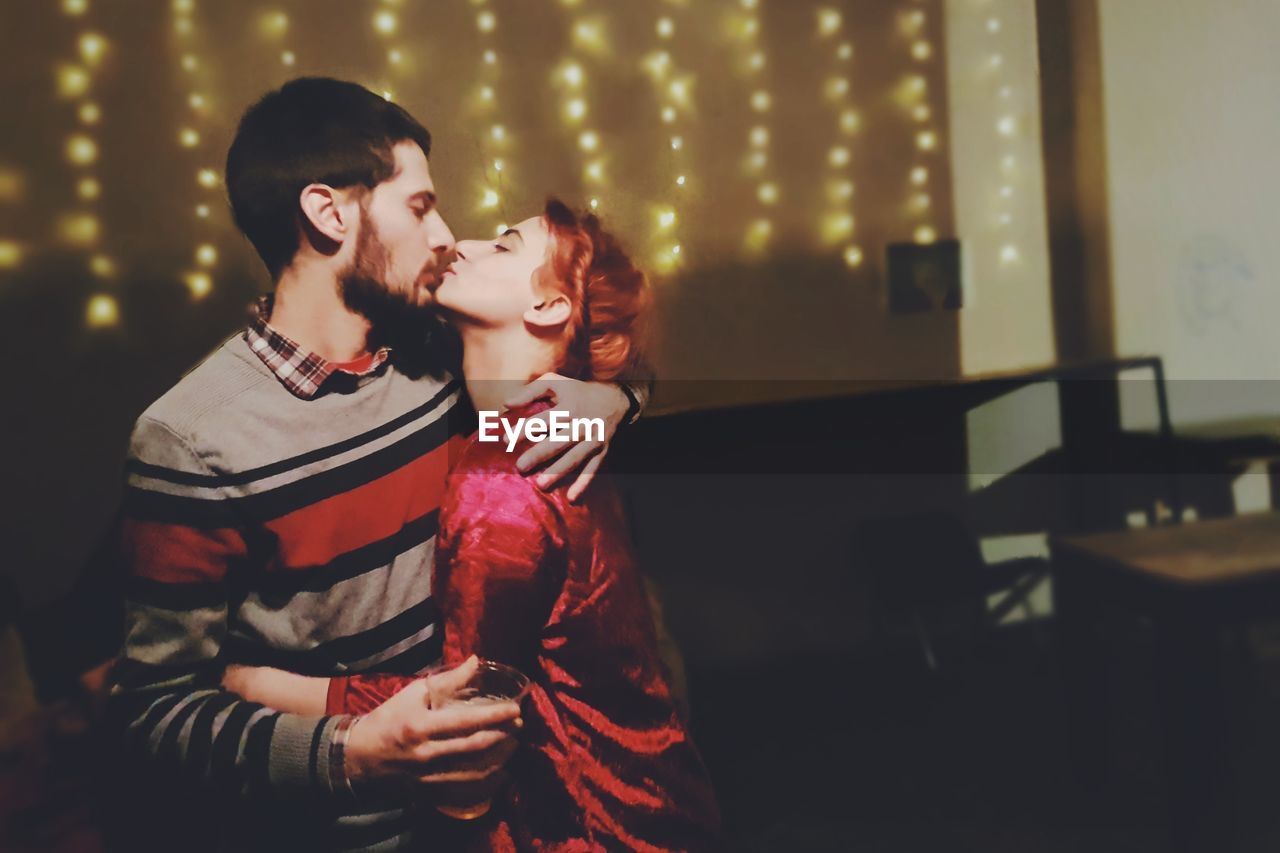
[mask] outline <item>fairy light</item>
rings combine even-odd
[[[654,41],[651,50],[641,59],[641,66],[652,84],[661,124],[661,132],[666,135],[666,156],[660,161],[665,189],[653,202],[653,227],[650,237],[654,271],[660,274],[673,274],[682,264],[681,246],[678,210],[686,195],[685,184],[678,179],[687,174],[687,147],[684,133],[694,109],[695,77],[681,67],[676,54],[682,42],[674,37],[681,28],[680,18],[684,13],[684,4],[672,2],[672,8],[657,15],[653,25]]]
[[[1014,212],[1017,201],[1018,160],[1015,151],[1019,140],[1020,126],[1018,116],[1000,104],[1001,113],[995,123],[995,137],[999,147],[1000,181],[994,191],[995,223],[1000,232],[997,258],[1001,266],[1013,266],[1021,260],[1022,254],[1016,242],[1004,232],[1011,232],[1015,221]],[[998,48],[1003,25],[999,17],[993,14],[981,24],[987,37],[994,41],[993,50],[986,58],[981,76],[990,78],[990,83],[996,96],[996,104],[1012,99],[1013,89],[1007,79],[1003,55]]]
[[[195,169],[196,202],[192,208],[197,222],[207,223],[211,220],[212,202],[220,191],[222,182],[220,171],[211,164],[216,154],[205,144],[212,118],[211,100],[205,88],[210,81],[198,52],[199,42],[195,20],[197,5],[195,0],[173,0],[174,30],[181,34],[179,65],[184,74],[178,76],[188,88],[186,99],[189,110],[174,137],[177,145],[191,153],[190,163]],[[211,292],[214,281],[209,271],[217,265],[218,251],[200,226],[197,231],[192,252],[194,267],[180,273],[180,279],[194,299],[199,299]],[[291,30],[291,22],[287,14],[278,8],[269,6],[258,11],[256,18],[258,33],[273,53],[277,51],[282,66],[289,69],[297,62],[297,56],[286,42]],[[193,278],[200,280],[200,288],[193,286]]]
[[[822,85],[822,94],[833,110],[837,141],[827,149],[827,206],[820,219],[819,231],[822,242],[829,247],[840,247],[841,256],[851,270],[861,266],[864,256],[863,250],[856,242],[856,220],[853,214],[853,185],[848,175],[854,157],[848,141],[862,129],[860,117],[849,103],[851,86],[849,81],[847,67],[854,51],[851,41],[837,39],[844,31],[843,17],[837,9],[820,7],[817,11],[817,42],[824,48],[831,45],[831,72]]]
[[[472,5],[478,7],[472,19],[478,35],[480,49],[474,93],[473,108],[482,122],[488,123],[487,132],[481,138],[480,175],[475,184],[475,209],[486,215],[496,214],[500,218],[504,212],[503,203],[508,196],[507,187],[512,178],[507,158],[512,136],[506,125],[492,121],[500,113],[502,69],[497,53],[495,39],[501,24],[497,12],[488,6],[487,0],[472,0]]]
[[[10,270],[18,268],[21,264],[24,256],[24,247],[18,242],[14,240],[5,239],[0,241],[0,270]]]
[[[912,70],[907,74],[898,90],[897,102],[907,115],[909,124],[926,125],[915,132],[914,157],[907,174],[905,213],[917,243],[930,244],[937,240],[937,232],[931,221],[933,209],[930,187],[930,171],[924,161],[939,148],[938,133],[927,125],[933,114],[929,100],[929,88],[927,78],[916,69],[932,61],[933,53],[929,30],[929,17],[923,8],[904,9],[899,16],[899,32],[909,54]]]
[[[115,326],[119,321],[119,309],[117,301],[113,296],[106,294],[98,294],[91,297],[86,304],[86,324],[91,328],[103,328]]]

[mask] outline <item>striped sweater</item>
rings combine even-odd
[[[441,648],[430,590],[437,517],[451,456],[475,420],[458,381],[406,375],[391,361],[365,376],[342,375],[312,398],[293,394],[239,334],[224,344],[141,415],[133,433],[128,461],[123,546],[131,570],[125,643],[112,691],[130,743],[163,778],[202,783],[197,789],[253,810],[254,819],[227,814],[224,841],[240,850],[274,836],[329,848],[389,849],[409,840],[407,811],[394,802],[357,804],[346,794],[340,767],[330,766],[330,743],[341,718],[305,717],[279,712],[242,700],[218,686],[225,662],[268,665],[322,677],[355,672],[416,672],[438,660]]]

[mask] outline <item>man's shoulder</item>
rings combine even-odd
[[[202,419],[211,411],[225,408],[246,392],[271,379],[265,368],[254,364],[252,354],[240,331],[223,342],[208,355],[185,373],[171,388],[144,410],[137,423],[157,425],[179,437],[190,440]]]

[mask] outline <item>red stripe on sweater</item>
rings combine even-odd
[[[228,562],[244,556],[246,549],[245,541],[239,531],[231,528],[204,530],[173,524],[125,519],[122,532],[124,553],[130,554],[133,575],[164,583],[196,583],[221,581],[225,578]]]
[[[337,557],[394,534],[409,522],[439,508],[443,496],[447,474],[466,439],[455,435],[445,444],[376,480],[302,508],[266,523],[266,528],[277,537],[277,549],[271,570],[299,570],[324,565]]]

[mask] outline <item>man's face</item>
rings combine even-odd
[[[432,303],[434,290],[442,273],[452,259],[455,243],[454,237],[437,208],[435,191],[426,156],[416,143],[405,141],[393,147],[396,169],[392,178],[377,185],[364,201],[353,272],[359,276],[376,276],[392,301],[410,307],[421,307]]]

